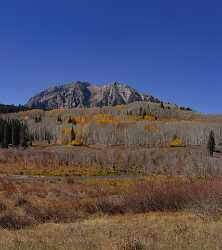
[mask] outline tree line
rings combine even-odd
[[[19,120],[15,119],[8,120],[0,119],[0,147],[4,148],[8,148],[10,146],[21,146],[26,147],[28,146],[28,142],[31,142],[31,140],[29,135],[27,126]]]
[[[17,105],[19,106],[13,105],[8,105],[0,104],[0,113],[4,114],[9,113],[16,113],[18,112],[30,110],[31,109],[22,105]]]

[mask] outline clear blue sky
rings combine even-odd
[[[87,80],[93,83],[104,83],[114,81],[124,82],[143,92],[148,92],[164,100],[191,107],[202,112],[222,113],[222,1],[189,0],[183,1],[173,0],[64,0],[9,0],[0,2],[0,103],[25,103],[30,96],[43,89],[57,83],[65,83],[74,80]]]

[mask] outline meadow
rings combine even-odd
[[[26,124],[29,132],[29,145],[17,147],[9,144],[7,148],[0,148],[0,249],[40,250],[47,249],[108,249],[122,250],[163,249],[221,249],[222,213],[222,170],[221,166],[222,152],[222,129],[220,116],[205,116],[189,110],[185,110],[169,104],[163,108],[158,104],[133,103],[129,105],[112,107],[48,111],[34,110],[3,115],[2,119],[18,119]],[[215,133],[216,148],[212,158],[207,149],[207,141],[211,130]]]
[[[123,249],[127,250],[136,249],[220,249],[222,225],[221,219],[222,211],[222,178],[204,179],[159,176],[131,178],[104,178],[92,177],[84,179],[80,177],[49,177],[5,176],[0,179],[1,208],[0,223],[0,243],[1,249],[85,249]]]

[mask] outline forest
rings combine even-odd
[[[2,148],[7,148],[10,146],[19,146],[26,147],[28,146],[28,142],[30,139],[28,132],[28,130],[27,125],[20,121],[16,119],[7,120],[1,119],[0,120],[0,144]]]

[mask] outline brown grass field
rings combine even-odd
[[[98,250],[146,250],[172,250],[204,249],[208,250],[222,249],[222,179],[220,167],[221,157],[220,149],[211,159],[207,154],[206,148],[197,146],[176,148],[165,147],[157,148],[113,146],[107,147],[103,145],[73,147],[69,145],[36,145],[25,150],[13,148],[0,150],[0,249],[5,250],[69,250]]]
[[[215,221],[205,222],[199,218],[187,213],[148,213],[150,214],[124,215],[97,217],[78,222],[67,224],[60,224],[50,223],[15,232],[6,230],[0,230],[0,246],[2,250],[16,249],[27,250],[51,250],[58,249],[65,250],[69,249],[82,250],[95,250],[99,249],[116,250],[135,250],[139,249],[156,250],[182,250],[186,249],[203,250],[210,250],[221,249],[222,235],[222,225],[221,221]]]
[[[127,250],[150,249],[221,249],[222,236],[222,178],[203,178],[155,176],[151,177],[91,177],[87,178],[75,177],[50,177],[14,176],[10,175],[0,177],[0,210],[0,249],[40,250],[55,249],[108,249]]]

